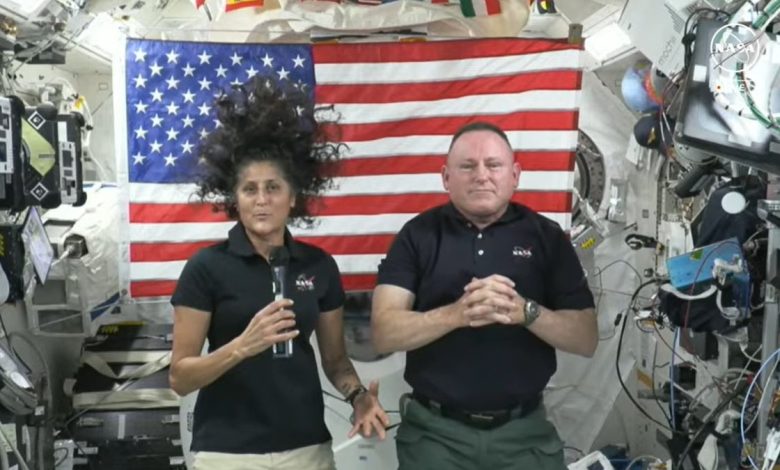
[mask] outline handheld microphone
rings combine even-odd
[[[287,298],[288,288],[286,280],[289,261],[289,254],[285,246],[281,246],[272,248],[269,258],[269,263],[271,267],[272,273],[273,292],[276,300]],[[288,358],[292,356],[293,352],[293,340],[289,338],[286,342],[273,344],[272,350],[274,358]]]

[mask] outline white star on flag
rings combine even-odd
[[[311,243],[339,243],[334,256],[345,280],[344,290],[368,290],[376,278],[374,266],[391,241],[387,233],[396,233],[410,212],[421,212],[443,198],[435,162],[445,157],[448,143],[442,134],[475,118],[486,119],[509,127],[514,151],[526,170],[518,189],[519,202],[530,204],[564,226],[571,220],[572,143],[576,144],[578,109],[574,102],[580,93],[581,71],[576,64],[583,51],[566,43],[509,38],[470,41],[385,44],[261,44],[139,39],[128,37],[122,51],[115,51],[117,65],[122,54],[123,72],[116,74],[117,117],[128,146],[119,156],[117,171],[127,172],[129,186],[127,208],[131,215],[120,234],[132,250],[123,250],[124,286],[130,298],[162,299],[171,296],[184,263],[201,246],[226,236],[226,221],[204,209],[190,193],[202,174],[201,147],[227,126],[218,120],[222,108],[214,102],[226,92],[232,96],[231,85],[258,79],[295,85],[312,99],[311,105],[296,101],[290,110],[302,116],[312,112],[312,106],[328,106],[347,145],[343,182],[325,196],[322,226],[313,227]],[[425,78],[441,63],[456,63],[443,82],[431,82]],[[357,233],[343,232],[343,221],[354,216]],[[533,64],[532,69],[502,66],[506,64]],[[370,244],[379,250],[368,252],[364,244]],[[554,109],[544,109],[547,102],[555,103]],[[309,231],[301,230],[300,235],[309,239]],[[483,82],[498,84],[484,89]]]
[[[179,56],[180,55],[173,50],[171,50],[166,56],[168,60],[168,63],[172,63],[176,64]]]
[[[184,103],[194,103],[194,99],[196,96],[196,94],[191,92],[192,91],[188,89],[183,95]]]
[[[124,83],[128,146],[124,158],[131,185],[137,183],[185,185],[191,183],[191,173],[200,171],[200,146],[210,138],[214,130],[226,125],[218,120],[219,108],[214,101],[224,93],[231,91],[231,86],[244,85],[248,80],[257,79],[265,74],[271,74],[278,80],[280,67],[284,66],[281,76],[292,83],[300,79],[313,80],[313,61],[306,45],[294,45],[291,53],[282,53],[285,46],[236,44],[230,46],[213,43],[174,41],[148,41],[128,38],[125,63]],[[145,50],[144,60],[134,61],[134,51]],[[154,204],[166,204],[174,202],[161,197],[154,200]],[[293,66],[303,60],[303,68]]]
[[[164,94],[158,90],[160,89],[156,89],[152,92],[151,93],[153,102],[162,102],[163,95]]]

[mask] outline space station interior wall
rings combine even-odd
[[[624,242],[625,235],[632,232],[623,229],[647,214],[645,224],[654,225],[655,213],[641,214],[638,201],[655,201],[655,181],[650,164],[642,171],[626,160],[625,156],[636,118],[614,94],[592,73],[584,73],[580,128],[588,134],[604,156],[607,186],[600,210],[602,214],[609,203],[609,179],[625,179],[629,183],[626,224],[609,224],[610,234],[595,252],[595,267],[605,269],[602,274],[591,279],[591,285],[597,305],[600,342],[595,355],[591,360],[559,352],[558,369],[546,391],[545,401],[549,414],[567,446],[587,452],[607,444],[620,444],[628,446],[630,451],[637,447],[639,415],[622,394],[615,367],[620,328],[615,326],[616,318],[627,306],[632,293],[640,282],[630,268],[621,262],[608,267],[615,260],[624,260],[639,269],[652,263],[649,250],[632,251]],[[629,321],[621,352],[621,373],[630,388],[635,381],[633,372],[637,335],[633,322]]]
[[[598,280],[593,285],[594,295],[598,302],[599,328],[601,340],[594,359],[579,358],[563,353],[559,353],[559,366],[546,394],[546,406],[562,437],[568,446],[584,450],[610,443],[626,443],[636,440],[631,424],[636,422],[634,409],[617,399],[620,392],[614,365],[618,338],[614,325],[615,318],[626,306],[631,293],[639,281],[626,265],[617,264],[604,271],[600,284],[609,288],[600,294]],[[637,219],[635,201],[655,197],[655,193],[647,194],[654,188],[652,170],[637,171],[624,157],[635,116],[591,73],[584,73],[580,126],[589,135],[605,156],[607,178],[624,178],[629,179],[628,224]],[[99,163],[95,177],[110,179],[114,178],[113,107],[110,102],[111,90],[110,75],[85,74],[69,77],[86,97],[93,110],[93,123],[92,153]],[[72,375],[77,364],[78,340],[35,338],[43,348],[51,369],[64,377]],[[605,241],[596,251],[596,266],[605,266],[616,259],[624,259],[636,266],[647,265],[649,261],[636,259],[644,253],[631,251],[623,242],[622,227],[611,227],[618,232]],[[171,322],[171,307],[166,302],[125,307],[120,315],[104,315],[99,322],[141,318],[151,322]],[[397,398],[409,388],[402,380],[403,359],[394,354],[384,366],[396,376],[397,380],[386,382],[381,392],[382,401],[388,409],[397,409]],[[633,353],[637,333],[629,327],[623,346],[621,364],[624,375],[627,379],[634,363]],[[7,306],[0,310],[10,329],[24,330],[25,320],[19,310]],[[58,73],[52,67],[29,66],[25,70],[30,77]],[[357,364],[366,381],[379,369]],[[602,204],[602,210],[608,203],[608,189]]]

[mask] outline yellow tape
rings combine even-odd
[[[639,382],[640,382],[649,388],[652,389],[654,388],[653,382],[650,376],[639,370],[637,370],[637,378]]]
[[[52,170],[56,161],[56,155],[54,147],[36,130],[26,120],[22,120],[22,137],[29,151],[29,158],[30,166],[34,168],[40,175],[44,176]]]

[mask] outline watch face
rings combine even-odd
[[[527,300],[525,306],[526,322],[533,321],[538,314],[538,305],[535,301]]]

